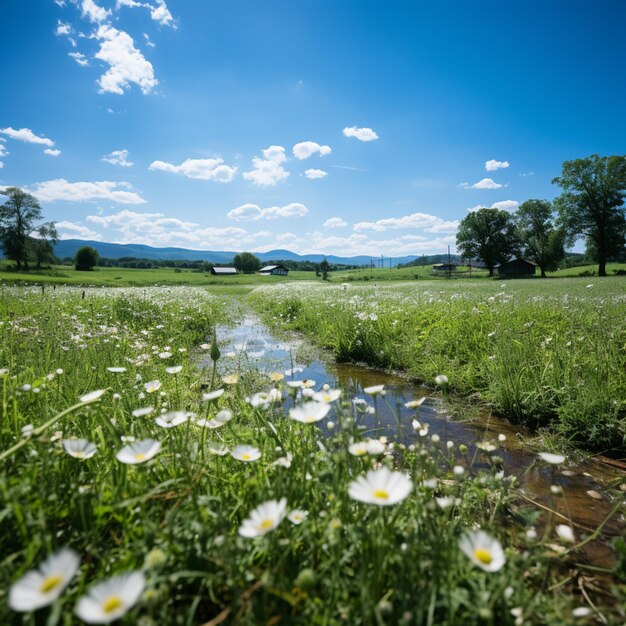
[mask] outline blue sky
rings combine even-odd
[[[511,211],[527,198],[554,198],[560,191],[551,183],[566,159],[625,153],[626,54],[623,45],[626,3],[621,0],[576,0],[405,2],[319,0],[315,2],[238,0],[3,0],[0,6],[0,73],[3,88],[0,106],[0,186],[21,185],[39,198],[46,218],[56,221],[61,237],[200,249],[264,251],[282,247],[301,253],[400,255],[444,252],[455,243],[457,223],[475,206],[497,206]]]

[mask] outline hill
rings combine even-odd
[[[58,242],[54,248],[55,255],[60,258],[74,257],[78,249],[84,246],[90,246],[96,249],[102,258],[108,258],[115,259],[125,257],[134,257],[149,260],[200,260],[218,264],[230,264],[236,252],[228,251],[204,251],[173,247],[157,248],[140,244],[122,244],[76,239],[66,239]],[[284,249],[278,249],[254,254],[263,262],[271,260],[285,260],[319,262],[326,258],[330,263],[348,265],[360,265],[380,264],[381,257],[363,255],[352,257],[344,257],[320,254],[302,255]],[[411,262],[415,260],[416,256],[391,257],[392,266]],[[385,266],[389,265],[389,257],[384,257]]]

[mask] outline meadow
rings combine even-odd
[[[376,368],[401,370],[414,379],[431,385],[438,374],[448,377],[447,390],[489,405],[495,412],[536,429],[547,426],[575,445],[624,458],[626,449],[626,281],[620,277],[591,282],[587,279],[485,281],[433,281],[429,283],[380,283],[370,286],[344,285],[278,285],[253,292],[251,299],[268,323],[305,333],[316,343],[332,352],[339,361],[357,361]]]
[[[191,287],[93,288],[58,286],[54,288],[0,286],[0,496],[0,623],[54,626],[86,623],[159,624],[216,626],[220,624],[430,624],[496,625],[597,623],[620,624],[624,621],[626,554],[618,541],[613,563],[589,564],[581,549],[597,535],[517,500],[515,477],[504,474],[497,460],[498,441],[488,442],[477,458],[463,447],[431,435],[420,420],[419,397],[402,410],[413,412],[413,439],[405,445],[367,435],[360,426],[384,399],[384,388],[371,387],[356,401],[345,390],[324,388],[325,381],[302,381],[296,373],[261,374],[244,360],[221,354],[214,325],[234,322],[247,304],[231,295],[249,288],[205,289]],[[429,365],[428,380],[445,373],[451,389],[463,389],[465,351],[505,333],[504,320],[519,316],[517,299],[549,310],[521,341],[522,320],[510,332],[524,347],[539,339],[551,350],[565,340],[564,297],[572,316],[580,305],[591,321],[572,335],[574,340],[602,324],[604,339],[594,355],[589,338],[578,350],[592,358],[624,358],[609,340],[609,322],[623,306],[624,294],[605,281],[588,289],[583,283],[556,295],[532,296],[534,287],[469,284],[466,296],[440,285],[416,292],[415,285],[382,287],[284,284],[254,290],[248,298],[275,323],[303,330],[343,358],[357,358],[385,368],[391,364],[387,353],[397,342],[422,340],[402,348]],[[455,329],[450,311],[464,311],[472,339],[446,360],[432,361],[445,345],[432,317],[443,314],[442,327]],[[536,458],[557,475],[570,461],[550,454]],[[602,373],[612,381],[601,393],[612,393],[624,383],[608,364]],[[542,325],[549,319],[555,323],[548,342]],[[622,502],[616,490],[614,512]]]

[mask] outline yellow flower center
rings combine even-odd
[[[251,455],[248,453],[243,453],[242,455],[242,459],[245,460],[249,460],[251,459]]]
[[[139,453],[135,455],[135,460],[139,461],[143,461],[145,458],[145,454],[144,454]]]
[[[389,494],[386,490],[380,489],[376,489],[373,494],[375,498],[386,500],[389,498]]]
[[[47,593],[51,591],[56,587],[63,581],[63,577],[59,575],[53,575],[45,578],[41,584],[40,589],[40,593]]]
[[[356,456],[362,456],[366,454],[367,453],[367,449],[365,448],[357,448],[355,451]],[[387,493],[385,492],[384,492],[382,493]]]
[[[102,603],[101,607],[104,613],[110,613],[118,609],[123,605],[123,601],[120,597],[116,595],[111,595]]]
[[[492,564],[493,558],[489,550],[485,548],[478,548],[474,551],[474,555],[477,560],[486,565]]]
[[[273,520],[269,519],[266,519],[261,522],[260,527],[262,530],[266,530],[272,527],[273,523]]]
[[[75,457],[79,458],[83,458],[85,455],[84,451],[75,451]]]

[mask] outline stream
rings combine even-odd
[[[315,380],[314,390],[319,390],[325,382],[332,388],[341,388],[348,398],[361,398],[372,404],[373,400],[362,389],[377,385],[385,385],[386,396],[376,398],[377,407],[376,416],[363,414],[359,422],[365,425],[363,436],[379,437],[383,435],[410,446],[418,437],[412,426],[416,411],[403,406],[406,402],[427,396],[419,409],[419,422],[429,424],[428,436],[439,435],[443,448],[449,440],[457,447],[462,443],[468,447],[467,458],[472,459],[474,468],[487,467],[488,463],[485,453],[477,448],[476,443],[488,441],[497,445],[496,455],[500,457],[505,475],[515,475],[520,500],[528,499],[527,505],[551,508],[563,517],[554,514],[552,524],[565,523],[573,526],[578,539],[596,529],[621,500],[623,508],[604,525],[600,539],[584,546],[584,557],[590,562],[606,568],[615,560],[608,543],[613,537],[626,535],[624,500],[625,492],[607,489],[608,484],[619,482],[626,474],[623,470],[591,459],[574,465],[569,459],[557,466],[546,464],[524,443],[533,437],[521,427],[486,413],[481,414],[472,408],[472,421],[460,421],[458,403],[448,405],[441,397],[429,395],[429,391],[398,376],[351,364],[327,363],[314,357],[300,357],[304,343],[301,339],[285,341],[277,338],[255,316],[247,315],[235,326],[218,326],[217,335],[223,359],[238,359],[241,366],[255,367],[260,373],[284,372],[287,380]],[[556,495],[550,488],[555,484],[562,492]],[[208,366],[208,358],[199,365]]]

